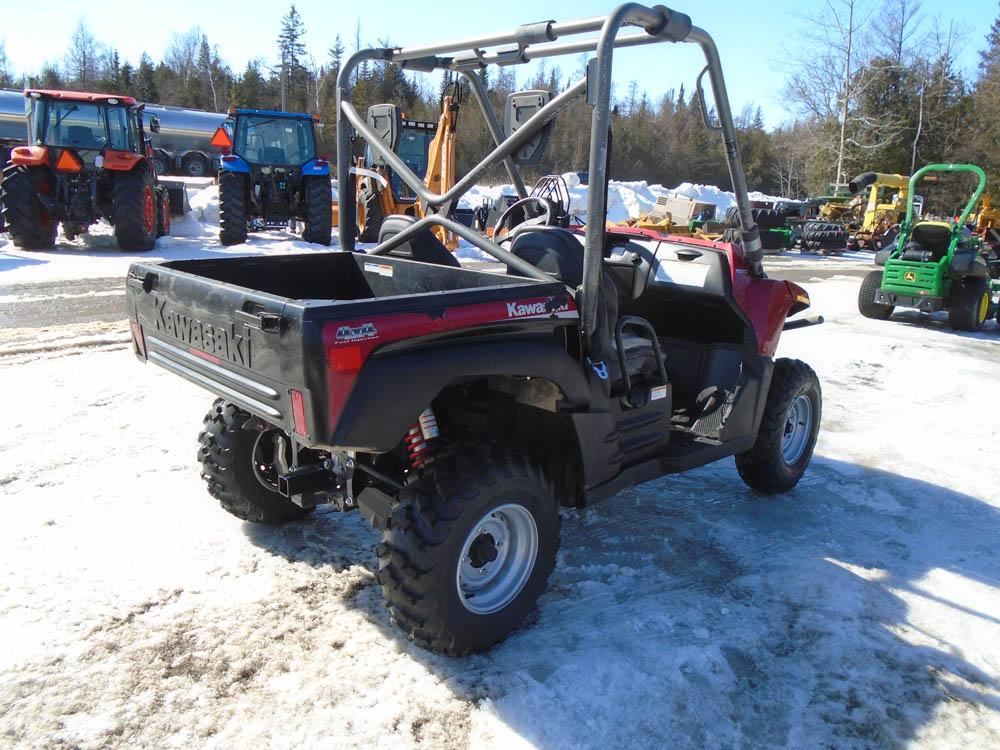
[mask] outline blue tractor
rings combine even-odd
[[[222,149],[219,176],[221,241],[226,246],[245,242],[248,232],[274,228],[288,228],[295,232],[297,223],[303,223],[302,238],[307,242],[325,245],[331,244],[332,212],[330,166],[328,161],[316,155],[315,119],[309,114],[245,109],[230,110],[230,117],[216,132],[211,144]]]

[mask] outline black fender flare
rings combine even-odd
[[[584,408],[590,401],[591,390],[583,367],[553,338],[532,337],[455,343],[439,346],[421,346],[418,350],[377,352],[363,367],[341,414],[330,441],[332,445],[370,452],[386,452],[396,446],[421,413],[445,387],[457,383],[498,375],[537,377],[547,379],[559,387],[566,403]]]

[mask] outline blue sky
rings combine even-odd
[[[114,0],[83,4],[52,0],[46,3],[19,4],[16,13],[18,30],[41,29],[37,35],[0,29],[11,62],[18,73],[37,71],[47,61],[57,61],[79,18],[84,17],[99,40],[118,48],[124,58],[135,62],[144,50],[159,60],[173,32],[200,25],[233,69],[241,70],[250,56],[274,60],[275,36],[288,5],[282,2],[233,4],[178,0],[144,5],[151,23],[143,27],[137,16],[144,4]],[[347,48],[353,48],[356,22],[360,20],[363,44],[387,38],[396,45],[422,44],[500,31],[524,23],[550,18],[561,20],[604,14],[616,3],[608,0],[549,0],[544,3],[521,0],[431,0],[427,2],[345,2],[341,0],[301,0],[296,4],[306,23],[306,46],[319,62],[339,32]],[[803,27],[802,10],[822,7],[822,0],[772,0],[766,3],[737,0],[716,0],[710,3],[681,0],[667,4],[691,15],[695,23],[713,34],[719,46],[732,102],[737,113],[747,101],[761,104],[769,127],[790,117],[780,97],[788,67],[786,55]],[[624,93],[632,79],[654,98],[684,82],[689,93],[702,63],[698,49],[692,45],[621,51],[615,61],[618,92]],[[925,29],[936,21],[955,21],[967,32],[959,61],[964,71],[972,75],[988,29],[1000,9],[997,0],[922,0]],[[561,65],[564,74],[577,68],[578,61],[567,57]],[[55,52],[45,42],[56,39]],[[398,6],[398,17],[388,20]]]

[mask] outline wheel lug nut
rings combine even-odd
[[[480,575],[486,575],[488,571],[488,567],[484,566],[480,569]]]
[[[504,544],[503,540],[502,539],[495,541],[495,547],[499,548],[503,546]]]

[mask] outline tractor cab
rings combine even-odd
[[[133,161],[136,154],[146,154],[147,145],[141,113],[143,106],[131,97],[42,90],[27,90],[26,96],[30,149],[50,149],[50,165],[61,171],[79,171],[85,167],[104,168],[109,161],[114,165],[123,160]],[[150,125],[153,132],[158,131],[158,120],[153,118]]]

